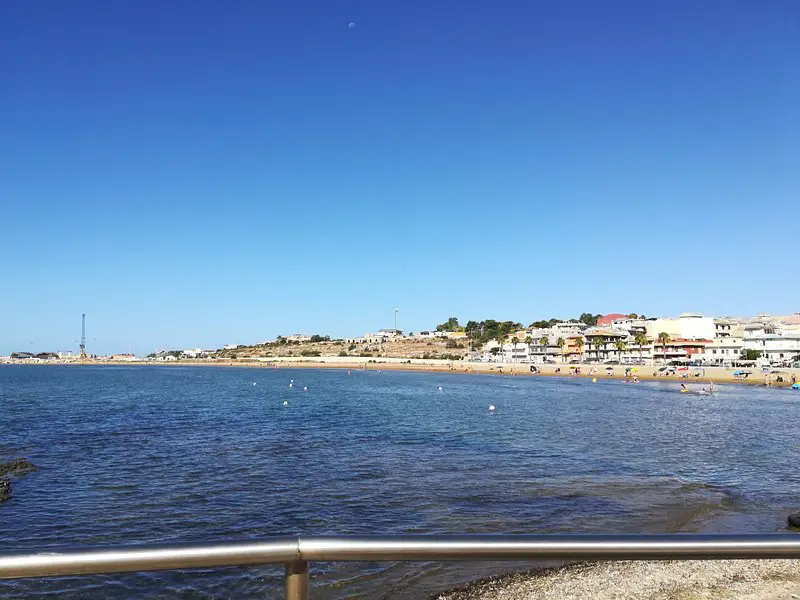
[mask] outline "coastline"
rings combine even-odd
[[[537,373],[531,373],[531,364],[511,363],[491,363],[426,359],[340,357],[324,357],[275,357],[259,359],[229,360],[131,361],[59,361],[30,363],[24,362],[2,363],[11,364],[118,366],[159,366],[166,367],[199,366],[286,369],[335,369],[380,371],[380,370],[468,374],[485,374],[509,376],[584,378],[603,380],[625,380],[625,365],[613,365],[607,374],[606,365],[586,364],[556,364],[536,365]],[[726,384],[766,385],[766,375],[759,368],[747,369],[752,373],[745,379],[735,377],[734,373],[739,370],[720,367],[689,367],[686,377],[681,377],[681,372],[671,375],[655,375],[661,365],[649,366],[634,366],[636,376],[641,381],[654,381],[679,384],[686,383],[690,388],[710,383]],[[779,369],[783,380],[779,382],[776,375],[771,376],[769,386],[779,388],[790,388],[792,373],[800,382],[800,369]],[[580,374],[570,374],[573,367],[580,367]]]
[[[766,560],[673,561],[623,561],[580,563],[545,569],[534,569],[527,572],[507,574],[477,581],[431,596],[430,600],[560,600],[580,600],[588,597],[597,600],[640,600],[646,598],[652,600],[776,600],[800,597],[800,559],[770,559]]]

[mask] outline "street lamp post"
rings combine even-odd
[[[397,330],[397,318],[399,310],[398,308],[394,309],[394,329]]]

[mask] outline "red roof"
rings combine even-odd
[[[596,325],[601,326],[609,325],[615,320],[627,318],[627,315],[623,314],[615,313],[611,313],[599,318],[598,319]]]

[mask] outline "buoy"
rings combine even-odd
[[[256,386],[256,382],[253,382],[253,386]]]
[[[308,390],[307,386],[304,386],[303,390],[306,391]]]
[[[288,406],[289,402],[288,404],[288,401],[284,401],[283,404],[283,406]]]
[[[292,388],[293,387],[293,383],[290,383],[289,386],[289,388]]]
[[[592,382],[595,383],[597,382],[597,378],[596,377],[592,379]]]
[[[439,390],[440,392],[444,390],[443,389],[442,386],[439,386],[438,388],[438,392]]]
[[[789,527],[800,528],[800,513],[789,514],[787,521],[788,520]]]
[[[496,407],[493,405],[489,405],[489,409],[490,413],[491,411],[495,411]]]

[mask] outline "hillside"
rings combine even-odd
[[[251,358],[299,356],[342,356],[365,357],[418,358],[433,358],[459,360],[469,353],[465,341],[434,339],[401,338],[397,340],[380,343],[371,343],[350,344],[344,341],[339,341],[271,343],[252,346],[243,346],[235,349],[218,351],[211,358]]]

